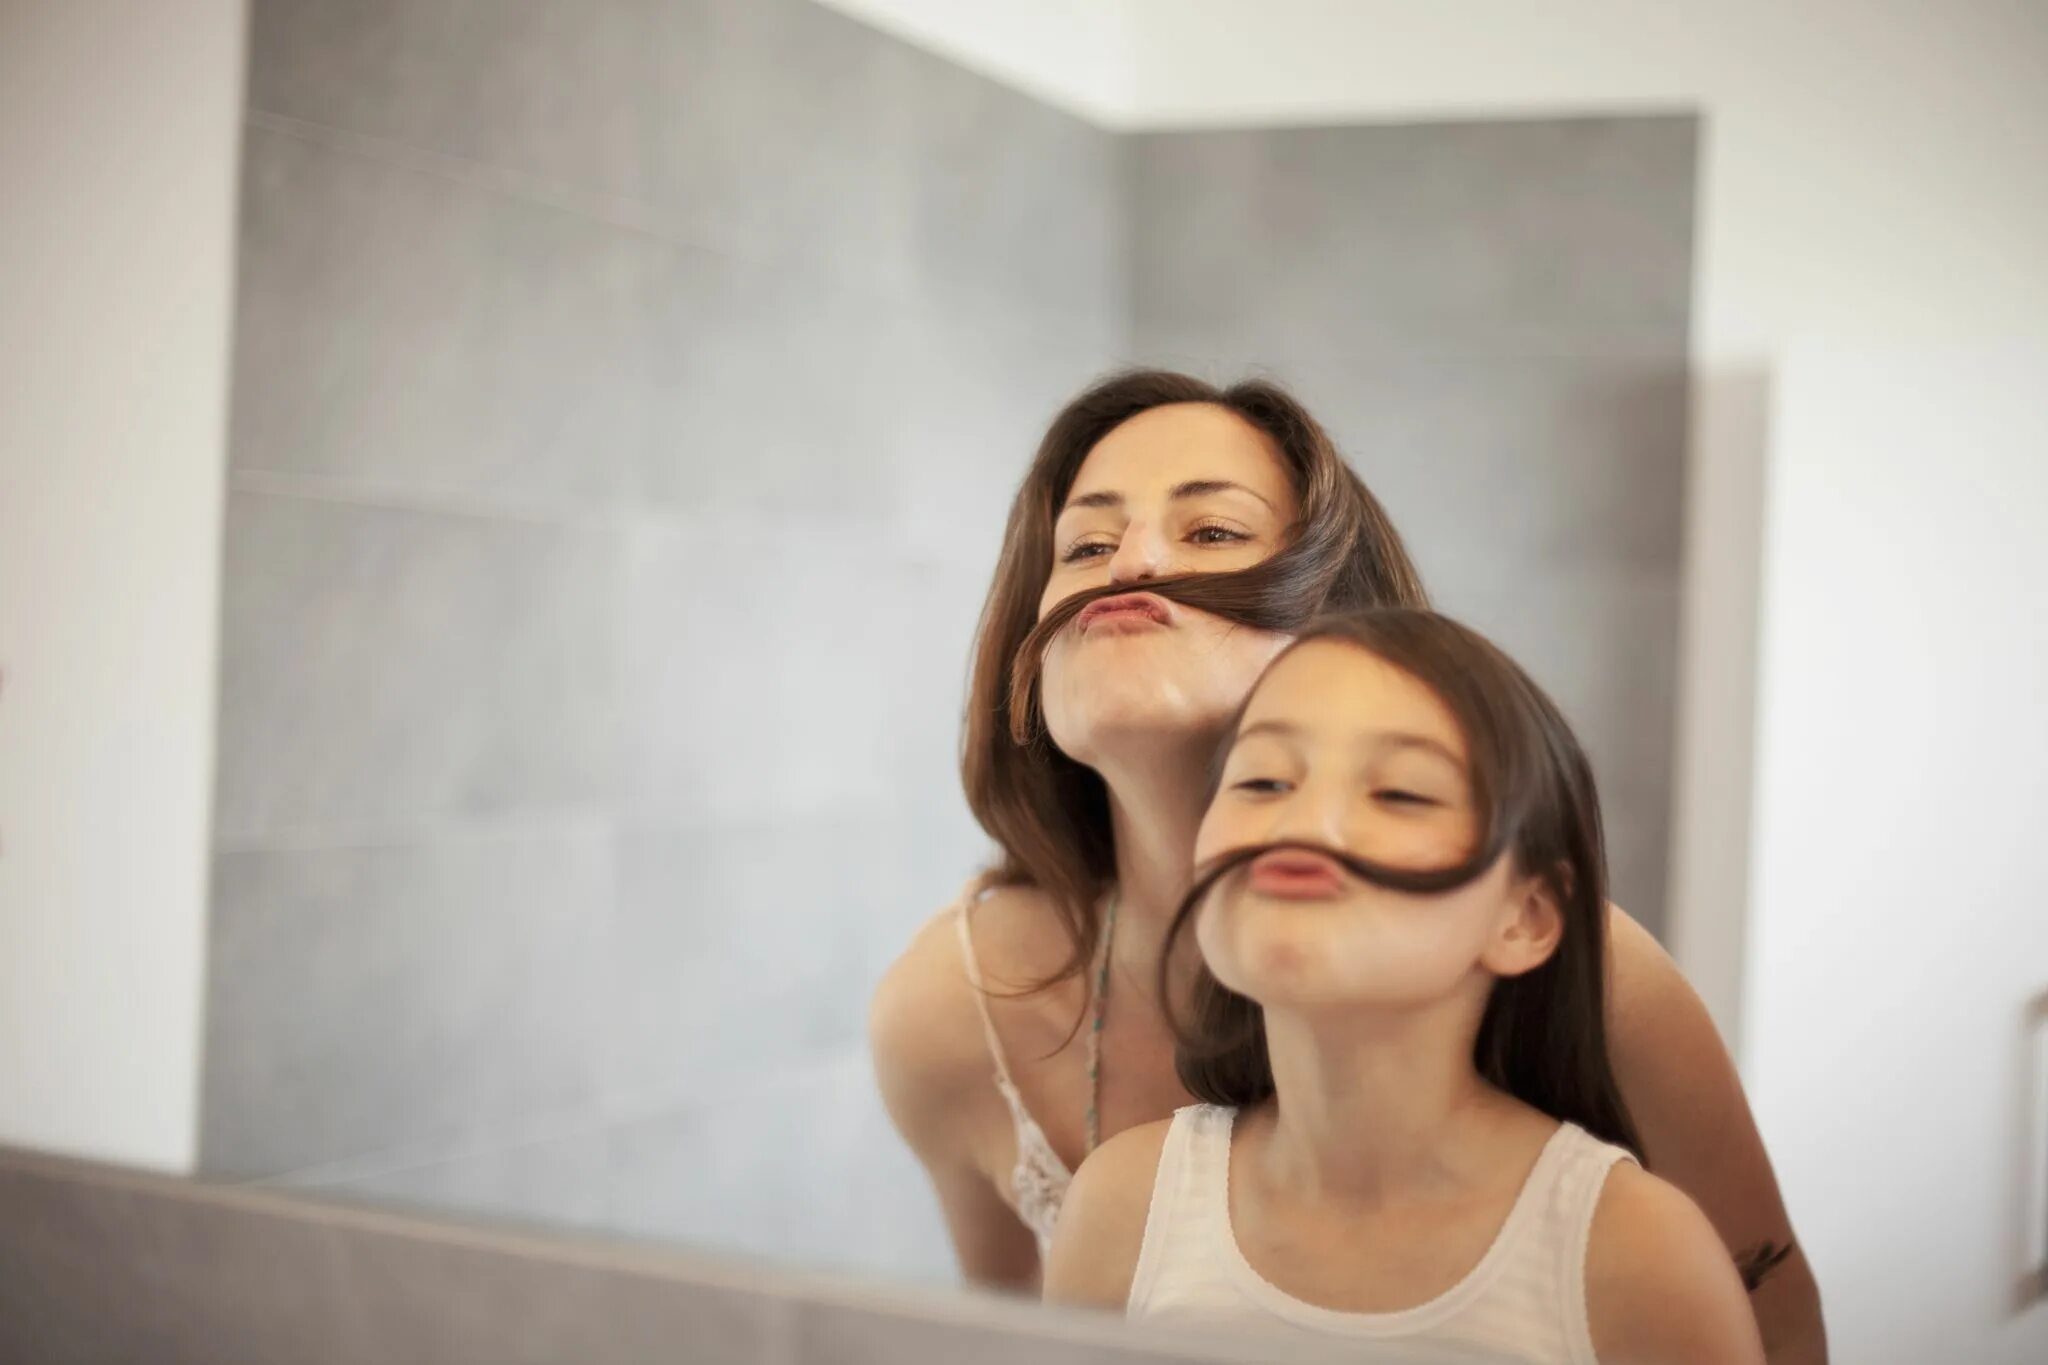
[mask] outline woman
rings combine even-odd
[[[978,637],[962,762],[969,804],[1002,853],[998,866],[923,930],[880,984],[870,1025],[878,1078],[893,1119],[932,1176],[963,1271],[979,1284],[1033,1288],[1068,1174],[1102,1138],[1166,1117],[1190,1100],[1173,1067],[1174,1042],[1155,990],[1163,937],[1188,883],[1212,753],[1258,675],[1305,621],[1327,609],[1428,604],[1398,533],[1310,415],[1276,386],[1253,382],[1222,390],[1185,376],[1145,370],[1111,378],[1075,399],[1053,422],[1015,500]],[[1697,1201],[1735,1254],[1774,1244],[1793,1251],[1751,1298],[1773,1362],[1825,1360],[1817,1290],[1797,1246],[1732,1063],[1701,1003],[1649,933],[1611,910],[1609,1017],[1615,1069],[1651,1166]]]

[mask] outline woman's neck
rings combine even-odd
[[[1367,1205],[1464,1182],[1471,1137],[1490,1131],[1514,1104],[1481,1079],[1471,1059],[1485,993],[1462,991],[1446,1001],[1419,1010],[1298,1012],[1268,1007],[1264,1015],[1276,1091],[1271,1136],[1264,1146],[1264,1168],[1274,1182],[1314,1197]]]
[[[1118,768],[1106,774],[1116,861],[1117,917],[1112,959],[1120,975],[1134,980],[1149,998],[1157,991],[1158,963],[1167,929],[1190,883],[1195,842],[1202,817],[1208,777],[1208,748],[1190,745],[1184,753]],[[1187,936],[1190,957],[1183,970],[1193,974],[1192,935]]]

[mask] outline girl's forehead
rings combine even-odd
[[[1374,732],[1396,732],[1434,740],[1458,755],[1466,753],[1462,731],[1450,709],[1434,690],[1414,675],[1358,645],[1345,641],[1317,638],[1291,649],[1272,665],[1257,684],[1247,706],[1241,730],[1262,722],[1281,722],[1322,737],[1343,738]]]

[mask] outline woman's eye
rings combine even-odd
[[[1241,542],[1250,539],[1249,535],[1228,527],[1213,524],[1196,527],[1187,538],[1196,544],[1220,544]]]
[[[1114,547],[1105,542],[1086,542],[1070,548],[1062,557],[1062,563],[1073,563],[1098,557],[1102,554],[1111,552]]]

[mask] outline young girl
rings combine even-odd
[[[1605,867],[1597,800],[1585,757],[1555,707],[1513,663],[1472,632],[1427,611],[1389,609],[1336,618],[1311,627],[1261,677],[1232,730],[1196,846],[1197,879],[1166,936],[1159,986],[1179,1033],[1178,1071],[1202,1104],[1112,1137],[1085,1162],[1069,1190],[1046,1271],[1047,1298],[1124,1307],[1132,1316],[1301,1329],[1535,1361],[1760,1362],[1764,1355],[1738,1270],[1711,1224],[1684,1195],[1637,1165],[1640,1146],[1609,1066],[1604,1021]],[[1192,997],[1170,998],[1176,959],[1195,947],[1202,961]]]

